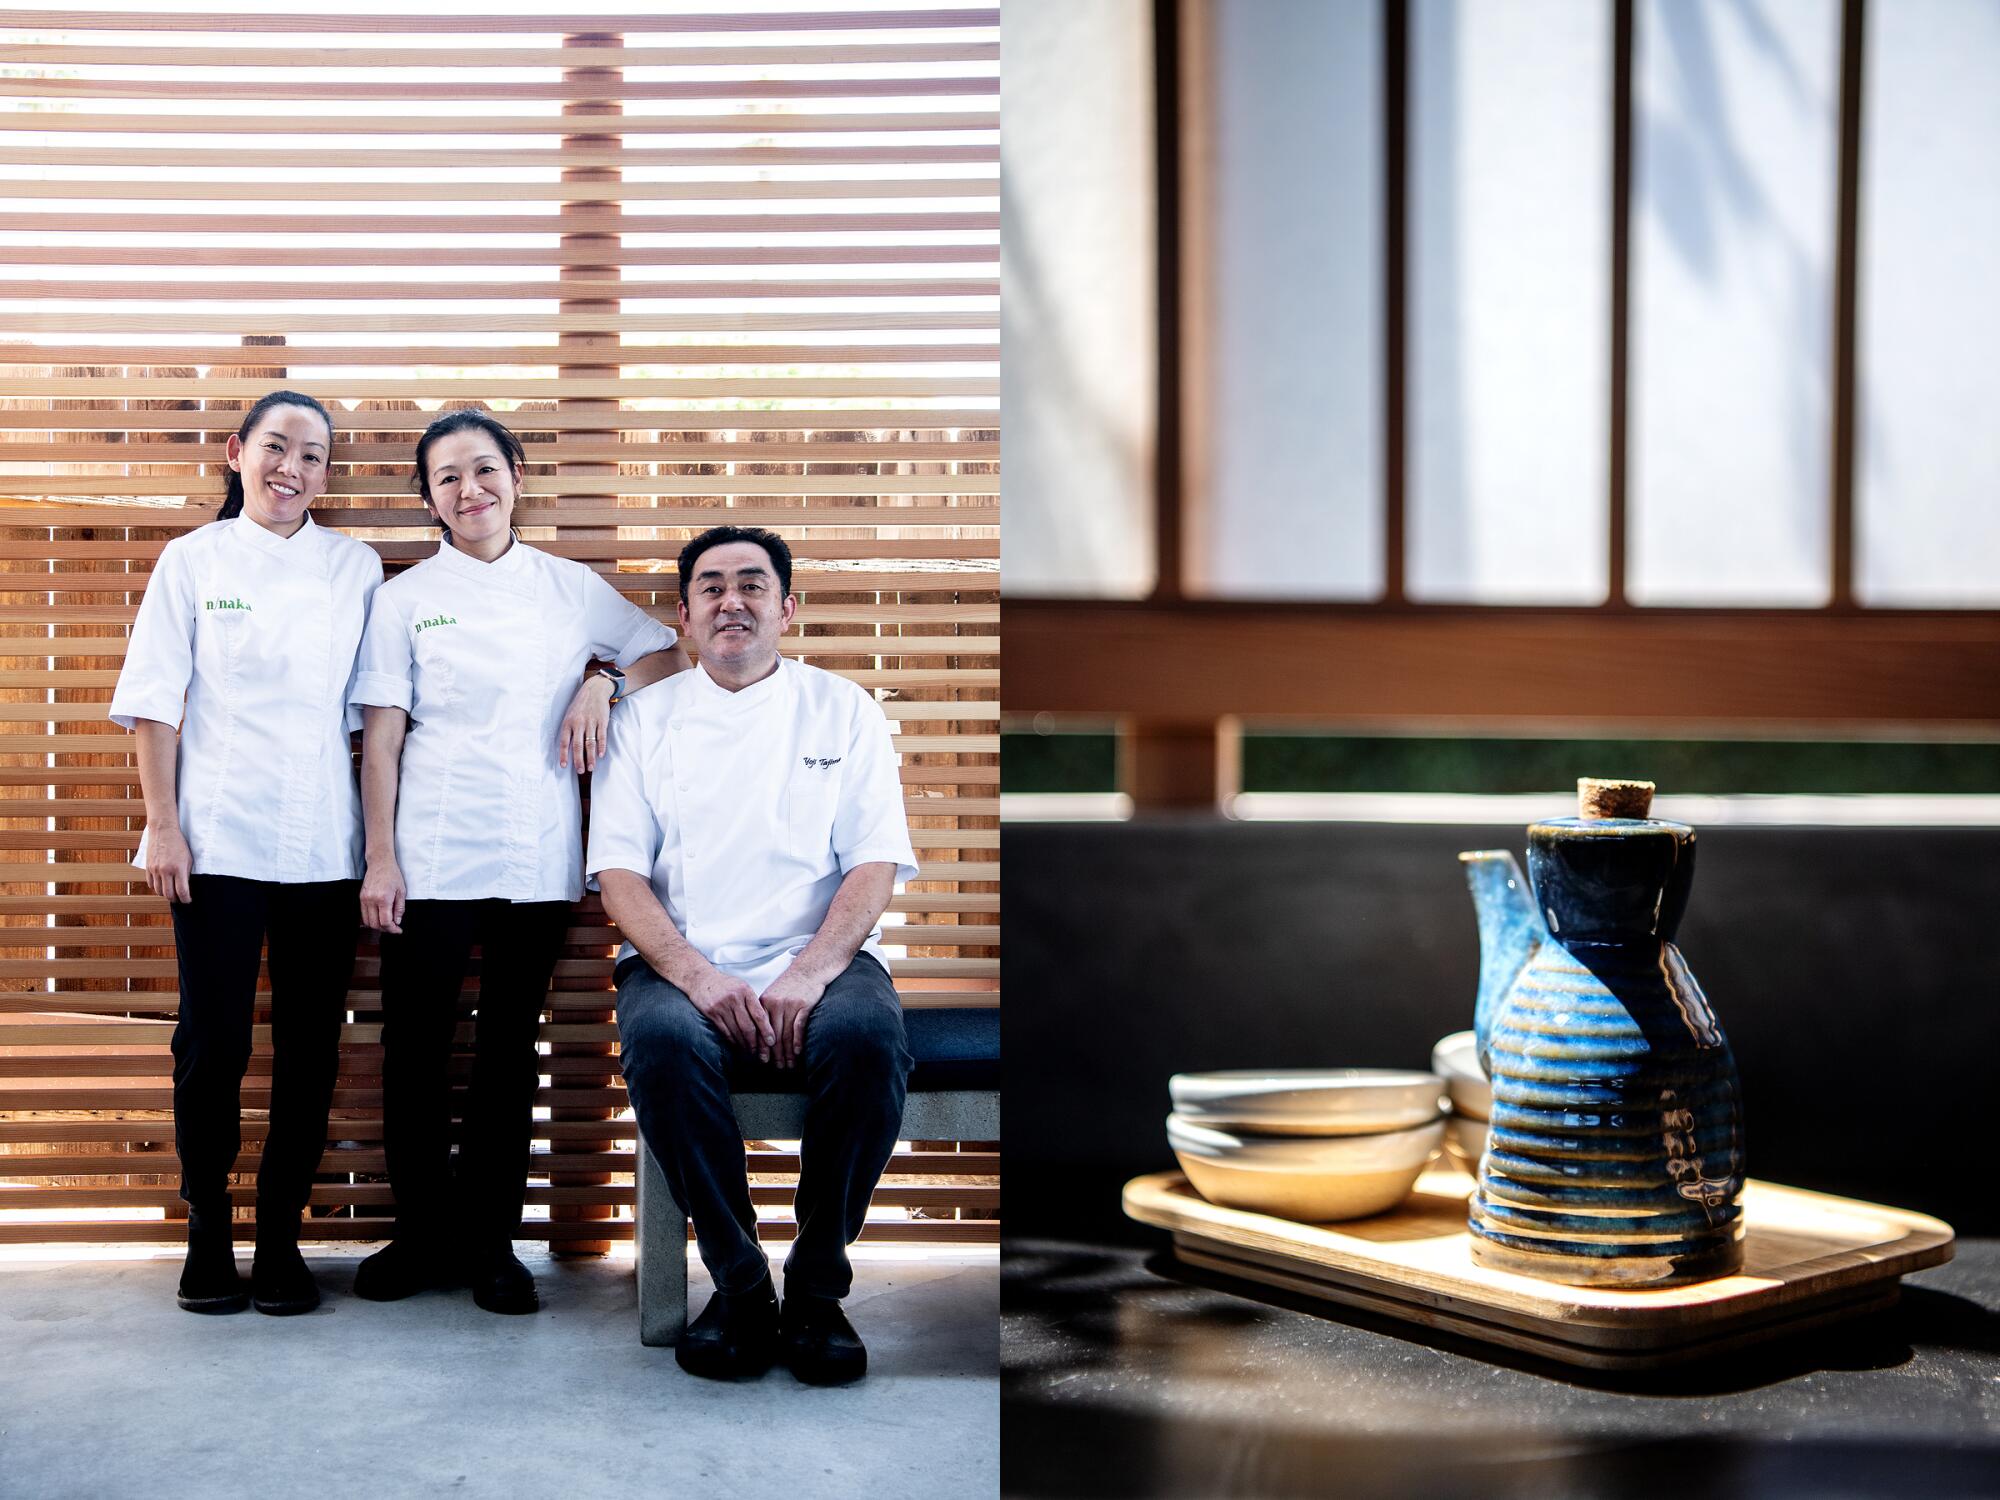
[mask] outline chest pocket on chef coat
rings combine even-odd
[[[824,858],[830,850],[834,820],[838,809],[841,784],[841,765],[823,763],[795,763],[788,781],[786,809],[789,851],[795,858],[815,862]]]

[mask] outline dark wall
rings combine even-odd
[[[1129,1175],[1174,1165],[1163,1136],[1169,1074],[1212,1067],[1425,1066],[1436,1038],[1470,1026],[1478,966],[1477,929],[1456,852],[1492,846],[1524,854],[1521,828],[1239,823],[1203,819],[1122,824],[1008,824],[1004,836],[1006,1168],[1008,1232],[1118,1231],[1117,1186]],[[1694,888],[1679,944],[1729,1035],[1742,1072],[1751,1175],[1939,1214],[1964,1233],[2000,1233],[1991,1179],[2000,1125],[2000,829],[1703,829]]]

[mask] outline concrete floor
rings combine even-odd
[[[852,1388],[803,1387],[780,1367],[756,1382],[722,1385],[684,1376],[667,1350],[640,1346],[631,1260],[556,1261],[520,1246],[542,1289],[541,1313],[502,1319],[475,1308],[466,1292],[433,1292],[390,1306],[353,1299],[354,1247],[307,1251],[327,1301],[307,1317],[191,1316],[174,1304],[179,1258],[0,1262],[0,1494],[14,1500],[45,1497],[415,1495],[622,1497],[691,1493],[819,1497],[998,1494],[998,1260],[990,1249],[910,1261],[858,1256],[849,1313],[870,1349],[870,1376]],[[696,1264],[695,1310],[709,1290]]]

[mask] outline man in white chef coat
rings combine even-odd
[[[889,725],[870,694],[844,678],[780,657],[777,644],[795,616],[789,547],[769,531],[723,525],[694,538],[679,555],[681,636],[699,653],[699,667],[647,689],[624,704],[610,752],[594,775],[587,871],[628,941],[616,970],[623,1070],[640,1126],[678,1204],[689,1216],[717,1292],[675,1348],[683,1369],[716,1379],[762,1374],[780,1355],[802,1381],[841,1384],[865,1373],[866,1351],[840,1308],[852,1280],[847,1251],[896,1141],[910,1066],[900,1003],[879,953],[880,921],[897,881],[916,874]],[[797,1237],[786,1260],[782,1313],[756,1233],[742,1141],[730,1104],[731,1084],[768,1088],[789,1083],[809,1096],[796,1202]]]

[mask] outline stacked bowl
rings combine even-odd
[[[1439,1041],[1432,1055],[1433,1071],[1443,1079],[1451,1108],[1445,1140],[1447,1154],[1476,1176],[1489,1129],[1492,1110],[1492,1087],[1478,1059],[1475,1033],[1469,1030],[1451,1034]]]
[[[1194,1188],[1212,1203],[1305,1222],[1341,1221],[1384,1212],[1402,1202],[1446,1135],[1444,1080],[1434,1073],[1370,1069],[1236,1071],[1178,1074],[1169,1081],[1174,1111],[1167,1119],[1168,1140]]]

